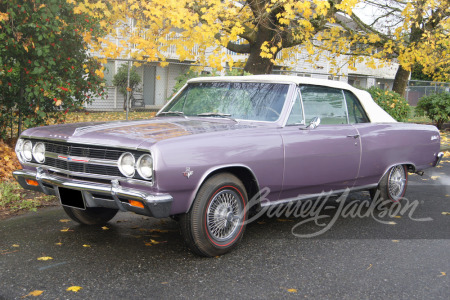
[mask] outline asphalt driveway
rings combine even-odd
[[[392,217],[375,214],[352,214],[348,208],[345,214],[337,208],[332,207],[336,200],[329,200],[329,208],[320,214],[329,216],[317,221],[304,217],[280,216],[264,217],[249,225],[239,248],[225,256],[209,259],[196,257],[187,250],[179,233],[177,223],[170,219],[159,220],[120,212],[106,227],[85,227],[68,220],[61,208],[46,209],[0,222],[0,299],[20,299],[24,296],[43,299],[140,299],[163,298],[215,299],[236,298],[266,299],[270,298],[349,299],[447,299],[450,292],[450,164],[446,161],[441,168],[435,168],[422,177],[411,175],[407,195],[410,201],[418,204],[417,208]],[[355,205],[369,199],[368,192],[352,193],[346,203]],[[297,237],[303,235],[315,235],[334,219],[334,223],[322,234],[309,238]]]

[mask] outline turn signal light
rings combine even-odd
[[[129,200],[129,204],[136,207],[143,208],[144,208],[144,206],[142,202],[137,201],[133,200]]]
[[[37,181],[29,179],[26,179],[27,184],[33,186],[39,186],[39,183]]]

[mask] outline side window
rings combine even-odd
[[[315,117],[319,117],[321,120],[321,124],[327,125],[328,124],[348,124],[347,113],[344,96],[342,90],[333,88],[318,86],[306,85],[300,87],[305,113],[306,125]]]
[[[293,106],[288,119],[286,125],[292,125],[303,124],[303,112],[301,102],[301,98],[299,92],[296,92],[296,97],[295,102]]]
[[[362,106],[356,96],[352,93],[348,91],[344,91],[345,96],[348,108],[349,120],[350,124],[363,123],[367,123],[370,121],[369,120]]]

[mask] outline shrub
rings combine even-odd
[[[434,94],[427,96],[421,98],[418,103],[416,109],[416,115],[422,116],[425,115],[429,118],[434,122],[438,129],[442,129],[442,125],[446,122],[450,120],[450,92],[443,92],[445,93]]]
[[[410,107],[406,100],[399,94],[395,92],[381,89],[377,87],[372,87],[367,90],[371,95],[375,102],[396,120],[402,122],[407,120],[410,111]]]
[[[124,96],[124,101],[123,105],[124,111],[126,108],[127,93],[128,77],[128,73],[129,69],[128,64],[122,64],[115,75],[113,79],[113,85],[118,87],[119,88],[119,92],[123,94]],[[129,82],[129,87],[132,94],[134,90],[140,83],[141,79],[139,75],[136,71],[136,67],[134,66],[130,69]],[[130,96],[131,98],[131,93]]]

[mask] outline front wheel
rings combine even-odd
[[[370,191],[371,196],[373,200],[377,200],[374,198],[379,198],[381,200],[388,200],[395,203],[401,200],[404,196],[406,192],[407,183],[408,179],[408,174],[407,169],[405,165],[396,165],[390,169],[383,177],[380,182],[377,188]]]
[[[245,228],[244,223],[247,217],[246,204],[247,206],[247,197],[245,188],[240,180],[235,176],[229,173],[221,173],[213,176],[204,183],[200,189],[189,212],[180,216],[180,222],[181,232],[184,239],[189,248],[195,253],[201,256],[212,257],[225,254],[235,248],[242,238]]]
[[[97,207],[88,207],[84,210],[63,206],[63,208],[67,215],[73,220],[81,224],[88,225],[102,225],[106,223],[110,220],[117,214],[118,210],[109,208]]]

